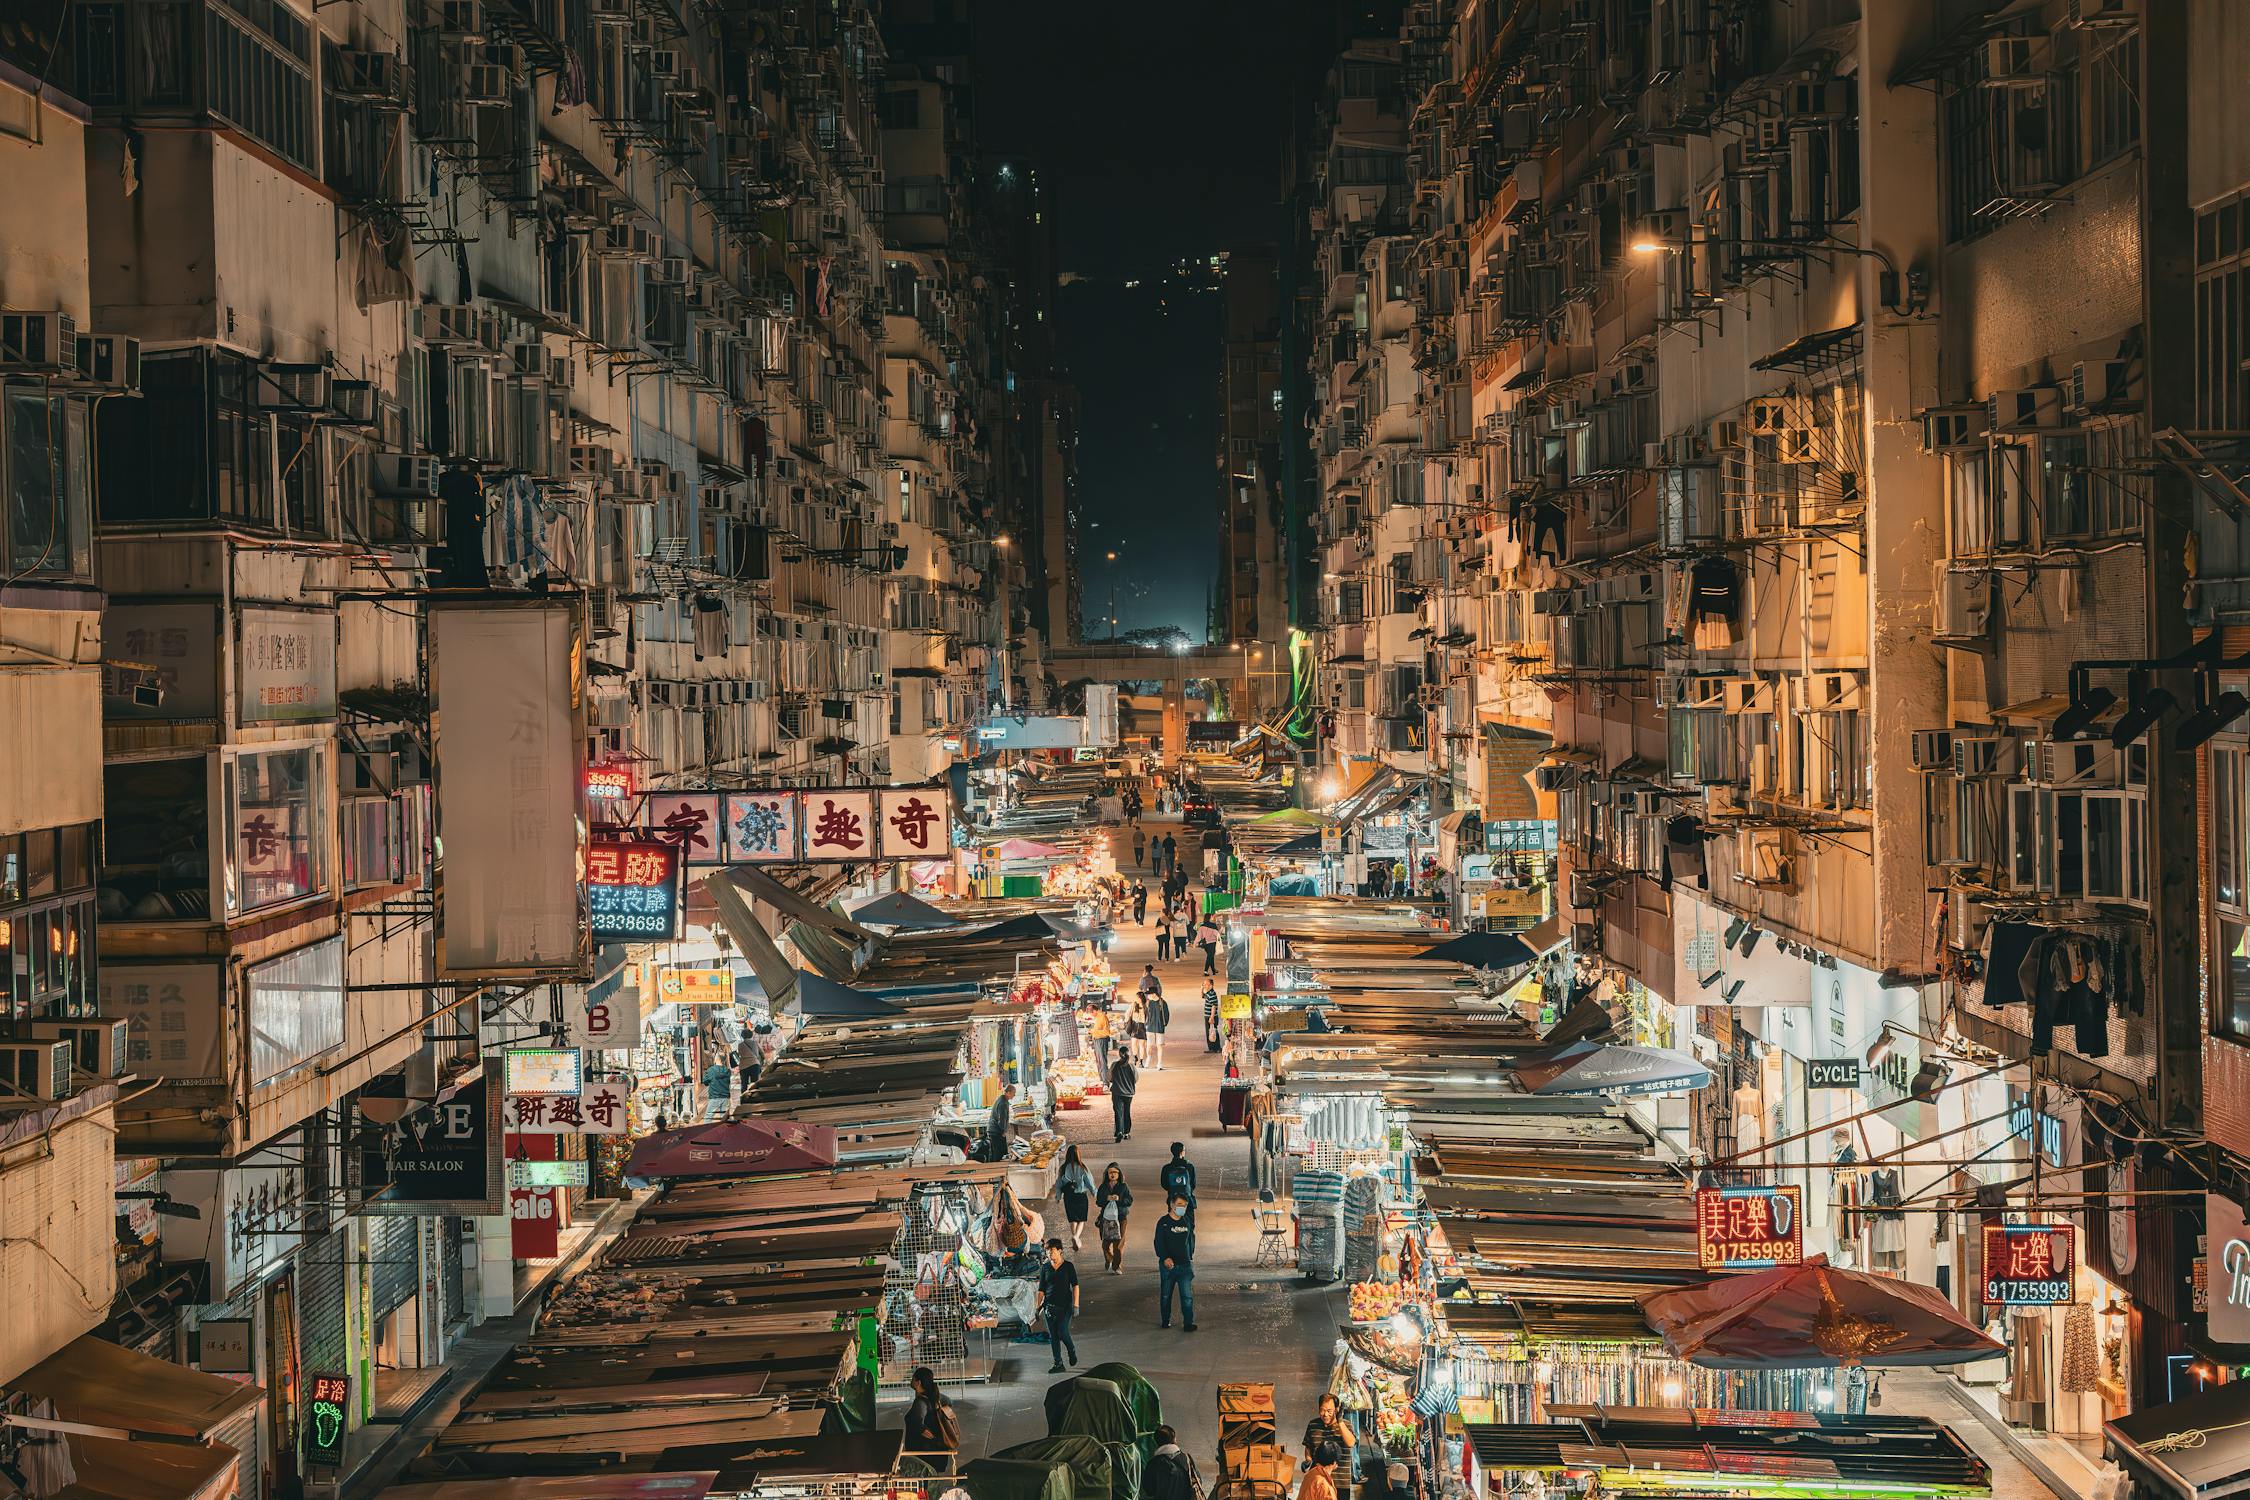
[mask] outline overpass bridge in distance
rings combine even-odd
[[[1250,661],[1247,651],[1208,647],[1179,652],[1159,647],[1144,647],[1122,642],[1101,642],[1048,649],[1047,660],[1050,672],[1059,683],[1085,679],[1113,683],[1148,681],[1183,685],[1190,680],[1225,679],[1242,678]]]

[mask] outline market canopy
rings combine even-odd
[[[2214,1500],[2250,1489],[2250,1382],[2236,1381],[2181,1400],[2132,1413],[2104,1424],[2104,1431],[2125,1464],[2187,1500]]]
[[[1418,956],[1425,959],[1451,960],[1479,969],[1496,969],[1520,966],[1533,962],[1538,956],[1531,946],[1512,933],[1479,931],[1465,933],[1423,950]]]
[[[1527,1093],[1544,1096],[1575,1095],[1635,1095],[1690,1091],[1709,1085],[1711,1073],[1690,1055],[1670,1050],[1610,1043],[1578,1042],[1543,1060],[1516,1067],[1514,1077]]]
[[[824,1018],[885,1018],[900,1015],[901,1009],[878,997],[834,981],[809,971],[799,970],[796,974],[796,995],[800,1015],[807,1019]]]
[[[1067,857],[1064,850],[1056,846],[1021,837],[1013,837],[1000,842],[994,849],[995,855],[1004,860],[1053,860]]]
[[[780,1119],[740,1118],[654,1132],[636,1141],[626,1168],[626,1176],[644,1179],[745,1175],[815,1170],[836,1166],[836,1133],[833,1127],[804,1125]]]
[[[54,1400],[58,1419],[198,1442],[209,1442],[220,1428],[259,1403],[265,1393],[259,1385],[196,1371],[86,1334],[8,1383],[10,1391]]]
[[[1725,1369],[1798,1368],[1825,1365],[1950,1365],[2006,1353],[2005,1347],[1959,1316],[1948,1300],[1933,1289],[1904,1280],[1835,1268],[1818,1254],[1800,1264],[1650,1294],[1640,1299],[1643,1312],[1673,1354],[1700,1366]]]
[[[905,892],[894,892],[873,899],[852,910],[852,918],[860,924],[914,929],[942,928],[956,925],[956,919]]]
[[[1109,934],[1111,929],[1100,923],[1081,924],[1054,913],[1041,913],[1042,919],[1058,939],[1070,944],[1097,942]]]

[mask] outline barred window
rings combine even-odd
[[[2196,313],[2197,426],[2205,430],[2233,430],[2243,427],[2250,415],[2243,364],[2250,347],[2250,298],[2245,295],[2245,272],[2250,269],[2250,246],[2245,243],[2244,228],[2250,209],[2240,191],[2200,211],[2196,234],[2197,279]]]

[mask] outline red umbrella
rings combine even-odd
[[[1907,1281],[1831,1267],[1818,1255],[1798,1264],[1650,1294],[1639,1299],[1645,1316],[1673,1354],[1704,1367],[1745,1369],[1843,1365],[1932,1365],[1958,1363],[2004,1353],[2005,1347],[1968,1322],[1934,1289]]]
[[[782,1120],[733,1119],[651,1133],[634,1144],[625,1175],[644,1179],[758,1175],[832,1168],[836,1162],[836,1133],[832,1127],[804,1125]]]

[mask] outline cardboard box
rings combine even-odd
[[[1261,1382],[1221,1384],[1217,1388],[1217,1411],[1222,1419],[1232,1415],[1262,1414],[1271,1418],[1275,1411],[1273,1384]]]

